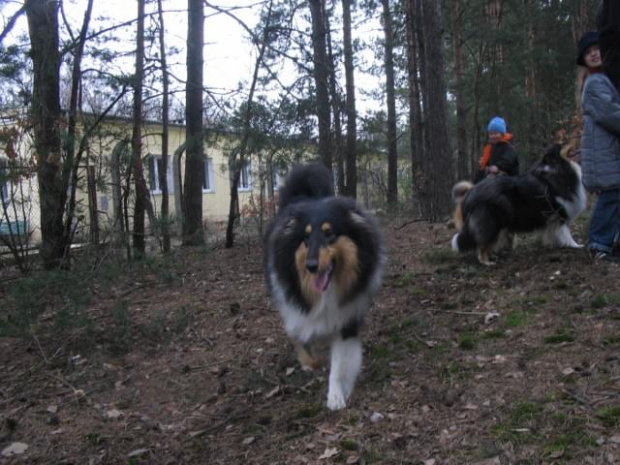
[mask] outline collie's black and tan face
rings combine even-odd
[[[358,257],[357,247],[351,239],[341,233],[331,221],[312,221],[308,219],[300,218],[293,221],[303,222],[303,237],[295,251],[295,264],[302,291],[307,299],[314,301],[334,283],[338,286],[339,292],[346,293],[357,279]]]
[[[310,311],[326,292],[342,304],[365,292],[368,286],[376,286],[374,280],[382,265],[382,251],[381,236],[374,219],[358,208],[352,199],[335,197],[320,200],[295,203],[281,213],[268,236],[266,251],[271,284],[278,283],[286,298],[299,305],[303,311]]]
[[[544,180],[551,185],[554,191],[558,196],[569,199],[573,197],[577,187],[581,182],[578,173],[578,167],[571,161],[567,157],[568,151],[572,148],[568,145],[561,146],[559,145],[553,145],[545,154],[540,162],[536,165],[532,171],[536,176]]]

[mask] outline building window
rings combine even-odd
[[[241,170],[238,189],[241,191],[246,191],[251,190],[252,186],[251,171],[251,162],[246,162]]]
[[[278,171],[274,169],[272,172],[272,181],[273,191],[277,191],[279,189],[280,185],[280,175]]]
[[[284,163],[278,162],[273,162],[269,164],[271,175],[271,186],[274,192],[278,190],[281,187],[282,181],[286,176],[287,172],[287,167]]]
[[[204,163],[205,174],[203,184],[203,193],[214,193],[215,191],[214,177],[213,166],[213,162],[212,158],[205,158]]]
[[[9,202],[9,189],[7,173],[5,169],[0,169],[0,193],[2,205],[7,205]]]
[[[151,155],[148,157],[149,173],[149,181],[150,191],[157,194],[161,192],[160,180],[159,175],[162,169],[162,157],[157,155]],[[167,169],[167,174],[168,194],[173,194],[174,190],[172,171],[172,165],[169,157]]]

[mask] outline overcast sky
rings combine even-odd
[[[234,88],[239,80],[249,79],[251,72],[253,51],[246,38],[246,33],[238,23],[226,15],[208,15],[205,20],[205,83],[208,87],[225,89]],[[129,0],[95,0],[93,8],[93,20],[103,15],[113,17],[115,22],[121,23],[135,18],[137,11],[137,2]],[[187,30],[186,12],[181,10],[187,6],[187,2],[177,2],[180,9],[179,14],[167,14],[165,18],[167,33],[166,40],[168,46],[173,45],[181,47],[184,53]],[[23,4],[23,0],[0,0],[0,20],[3,28],[11,16]],[[76,28],[81,22],[84,11],[79,6],[85,5],[85,1],[81,0],[72,6],[73,0],[65,1],[67,12]],[[256,8],[240,8],[234,13],[251,27],[256,23]],[[27,31],[27,22],[24,14],[14,28],[13,33],[5,39],[5,45],[14,42],[19,34]],[[255,5],[257,0],[235,0],[235,5],[246,6]],[[132,40],[135,33],[135,26],[126,29],[127,41]],[[169,9],[174,2],[164,2],[164,8]]]
[[[204,78],[205,86],[209,88],[226,90],[235,88],[239,80],[248,80],[251,75],[253,50],[246,38],[247,35],[240,24],[225,14],[210,15],[210,10],[205,9],[205,32],[204,36],[205,44],[204,50],[205,66]],[[180,11],[175,14],[166,14],[165,21],[167,46],[177,45],[182,49],[184,58],[187,29],[186,1],[177,1]],[[95,4],[98,12],[104,12],[122,21],[130,20],[136,16],[137,7],[136,3],[129,0],[96,0]],[[235,15],[251,27],[255,26],[257,19],[257,9],[250,6],[257,4],[257,0],[235,0],[234,4],[241,7],[248,7],[235,10]],[[164,8],[170,9],[173,2],[164,2]],[[233,3],[229,0],[215,3]]]
[[[213,14],[212,10],[205,8],[205,45],[204,52],[205,66],[204,79],[205,87],[213,91],[224,93],[236,89],[240,81],[249,81],[252,75],[256,52],[247,39],[247,33],[239,23],[225,14]],[[185,44],[187,31],[186,18],[187,2],[182,0],[164,1],[164,9],[169,10],[178,4],[178,13],[166,13],[166,46],[177,46],[183,52],[176,58],[179,65],[172,73],[184,80],[185,70]],[[130,0],[95,0],[92,18],[93,25],[100,16],[112,17],[115,24],[134,19],[137,12],[137,2]],[[251,28],[257,23],[260,6],[260,0],[214,0],[214,4],[239,7],[233,13]],[[81,24],[86,0],[64,0],[65,9],[75,28]],[[23,4],[23,0],[0,0],[0,21],[6,22],[19,7]],[[118,47],[125,47],[129,50],[135,49],[135,23],[121,32],[115,33],[127,39],[124,44],[119,43]],[[356,73],[356,84],[359,90],[376,86],[376,79]],[[13,33],[5,39],[6,44],[16,40],[17,34],[27,31],[27,22],[24,15],[15,27]],[[126,59],[113,63],[129,74],[134,63],[132,58],[129,54]],[[358,92],[358,111],[375,105]],[[366,38],[377,31],[375,24],[362,33]],[[287,76],[280,76],[285,82]]]

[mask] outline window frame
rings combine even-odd
[[[213,168],[213,161],[212,157],[205,157],[204,159],[205,177],[203,181],[202,192],[212,194],[210,193],[215,193],[215,182]]]
[[[160,167],[162,163],[162,155],[150,154],[148,156],[149,180],[149,191],[151,194],[158,195],[162,194],[159,176]],[[168,182],[168,194],[174,194],[173,173],[171,158],[169,158],[168,168],[166,174]]]
[[[240,192],[248,192],[252,191],[252,178],[251,161],[246,161],[242,167],[240,171],[240,175],[239,179],[238,190]]]
[[[0,201],[3,208],[8,205],[10,201],[9,190],[10,186],[9,185],[9,180],[7,175],[7,171],[4,167],[0,167]]]

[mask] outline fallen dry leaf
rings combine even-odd
[[[338,449],[336,448],[331,448],[327,447],[324,452],[319,458],[319,460],[322,460],[332,458],[338,455],[339,453]]]
[[[26,444],[21,442],[15,442],[2,450],[1,457],[9,457],[23,454],[30,447]]]

